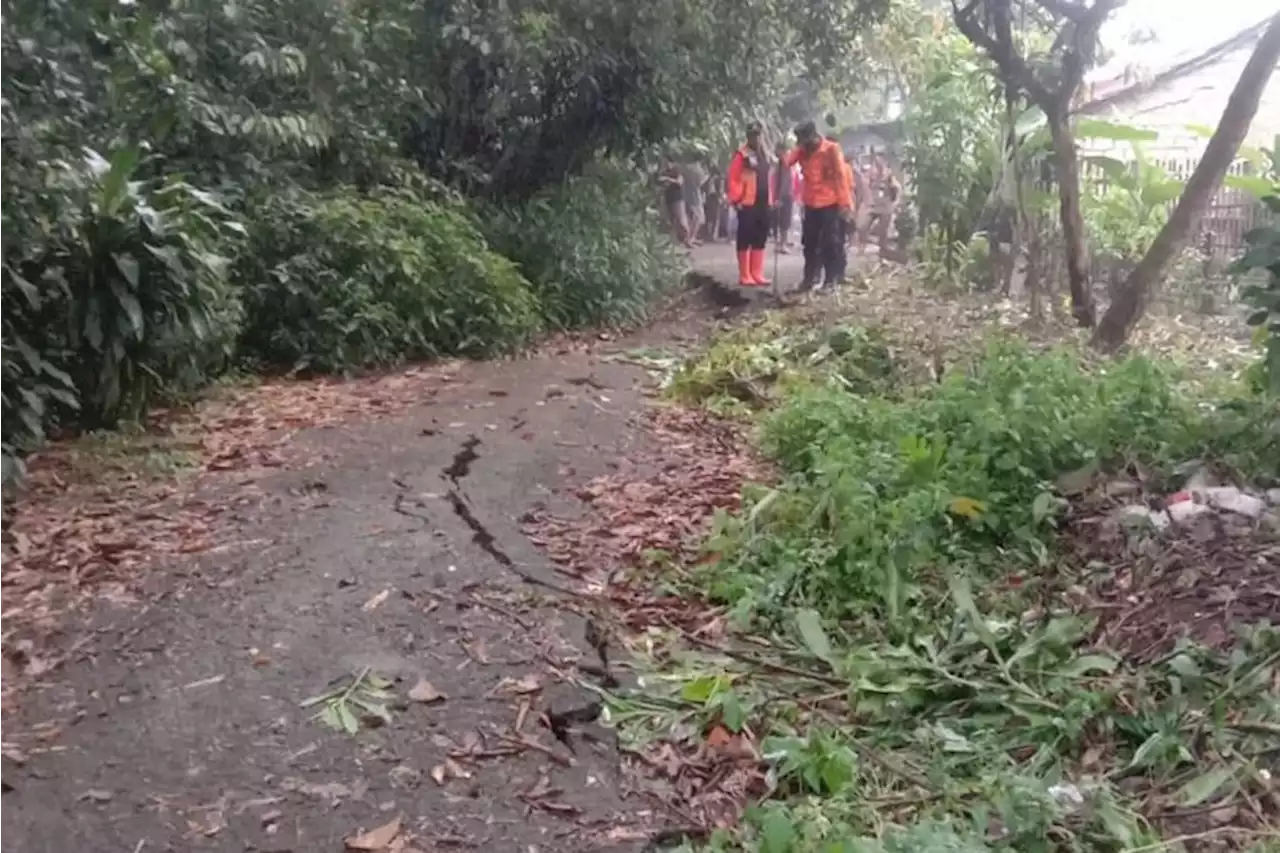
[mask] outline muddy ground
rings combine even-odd
[[[425,383],[422,402],[392,415],[299,432],[289,439],[290,464],[253,479],[249,496],[207,533],[218,544],[195,556],[154,560],[124,595],[99,601],[58,631],[66,663],[32,679],[6,719],[3,818],[6,849],[30,853],[176,851],[338,851],[352,834],[401,819],[398,843],[407,850],[551,851],[637,849],[670,818],[622,789],[617,753],[606,731],[588,726],[565,745],[548,729],[544,715],[590,705],[591,694],[559,679],[586,646],[576,601],[553,588],[567,585],[519,531],[521,516],[536,506],[570,513],[576,500],[564,485],[610,471],[646,440],[634,425],[652,379],[644,369],[615,357],[637,346],[689,347],[726,313],[720,304],[691,293],[659,323],[629,338],[554,348],[529,359],[464,365]],[[402,696],[425,679],[444,699],[393,706],[390,722],[349,736],[323,727],[300,702],[347,674],[367,670],[394,678]],[[697,268],[717,279],[733,274],[732,252],[717,246],[697,253]]]

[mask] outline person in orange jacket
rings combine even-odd
[[[738,222],[736,239],[739,267],[739,285],[749,287],[768,287],[770,283],[764,276],[766,247],[770,226],[770,210],[772,206],[772,183],[769,178],[770,163],[762,141],[762,128],[759,122],[752,122],[746,130],[746,143],[735,152],[730,162],[727,179],[727,201],[736,209]]]
[[[851,219],[853,207],[852,180],[840,144],[820,136],[813,122],[807,122],[796,128],[797,146],[786,156],[786,166],[800,164],[803,180],[803,205],[802,242],[804,257],[804,279],[800,288],[805,291],[819,284],[821,275],[827,285],[835,285],[842,273],[840,260],[843,256],[844,223]]]

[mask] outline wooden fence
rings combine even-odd
[[[1216,258],[1233,259],[1241,254],[1244,246],[1243,234],[1268,219],[1270,215],[1264,206],[1247,192],[1224,185],[1218,189],[1202,216],[1192,245]],[[1163,168],[1169,175],[1185,182],[1198,164],[1198,159],[1189,157],[1183,152],[1165,154],[1148,152],[1148,161]],[[1096,165],[1085,162],[1082,177],[1089,186],[1100,192],[1107,190],[1109,181]],[[1228,174],[1246,176],[1256,174],[1256,169],[1252,163],[1242,160],[1232,164]],[[1085,155],[1105,153],[1100,151],[1084,151]],[[1167,204],[1171,211],[1176,200]]]

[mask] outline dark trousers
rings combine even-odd
[[[767,207],[757,206],[739,208],[736,241],[737,251],[743,251],[751,249],[762,250],[766,248],[769,232],[769,211]]]
[[[705,226],[707,233],[707,239],[713,241],[719,238],[721,231],[721,200],[716,197],[708,197],[705,202]]]
[[[819,283],[822,277],[829,284],[834,284],[843,276],[845,263],[844,222],[836,205],[822,208],[805,208],[802,227],[802,241],[804,260],[804,287],[811,287]]]

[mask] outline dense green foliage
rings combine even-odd
[[[482,357],[524,342],[536,327],[536,303],[513,263],[490,249],[465,210],[401,191],[362,195],[348,186],[317,195],[303,194],[275,199],[256,209],[251,246],[237,272],[243,282],[246,319],[241,339],[242,353],[270,366],[333,372],[452,354]]]
[[[806,603],[834,617],[856,616],[868,607],[893,619],[915,595],[921,572],[941,560],[956,561],[992,546],[1033,560],[1043,554],[1057,502],[1050,483],[1056,475],[1088,465],[1130,458],[1179,460],[1193,456],[1208,432],[1192,401],[1177,393],[1170,372],[1137,357],[1097,374],[1083,372],[1077,359],[1066,355],[1034,355],[1017,344],[998,345],[968,372],[952,372],[938,387],[903,399],[867,398],[829,384],[802,390],[765,419],[762,444],[789,474],[770,504],[770,537],[742,536],[741,521],[726,520],[718,591],[743,612],[775,613],[791,604]]]
[[[1271,222],[1255,228],[1246,235],[1247,251],[1235,265],[1235,271],[1240,273],[1263,272],[1267,278],[1243,288],[1242,297],[1252,310],[1249,319],[1250,325],[1255,326],[1263,343],[1264,355],[1255,372],[1256,384],[1271,396],[1280,397],[1280,139],[1276,147],[1262,151],[1269,162],[1268,177],[1270,190],[1263,193],[1261,200],[1273,218]]]
[[[554,328],[634,322],[643,316],[654,298],[676,278],[676,262],[650,203],[650,193],[636,184],[631,171],[610,165],[542,192],[528,201],[501,206],[484,218],[484,231],[493,247],[516,262],[532,285],[546,322]]]
[[[583,2],[340,2],[333,0],[54,3],[3,4],[4,458],[38,444],[50,426],[99,426],[139,417],[155,393],[193,388],[238,358],[279,367],[337,371],[447,353],[480,354],[516,347],[539,327],[634,321],[675,277],[671,249],[656,233],[642,167],[663,144],[722,134],[726,122],[768,108],[801,73],[835,72],[846,41],[884,9],[884,0],[829,0],[796,8],[755,0],[725,10],[688,0],[635,4]]]
[[[944,244],[966,243],[975,231],[999,172],[1004,145],[996,83],[988,64],[961,35],[945,31],[920,47],[922,81],[904,114],[906,166],[912,177],[921,232],[936,228]]]

